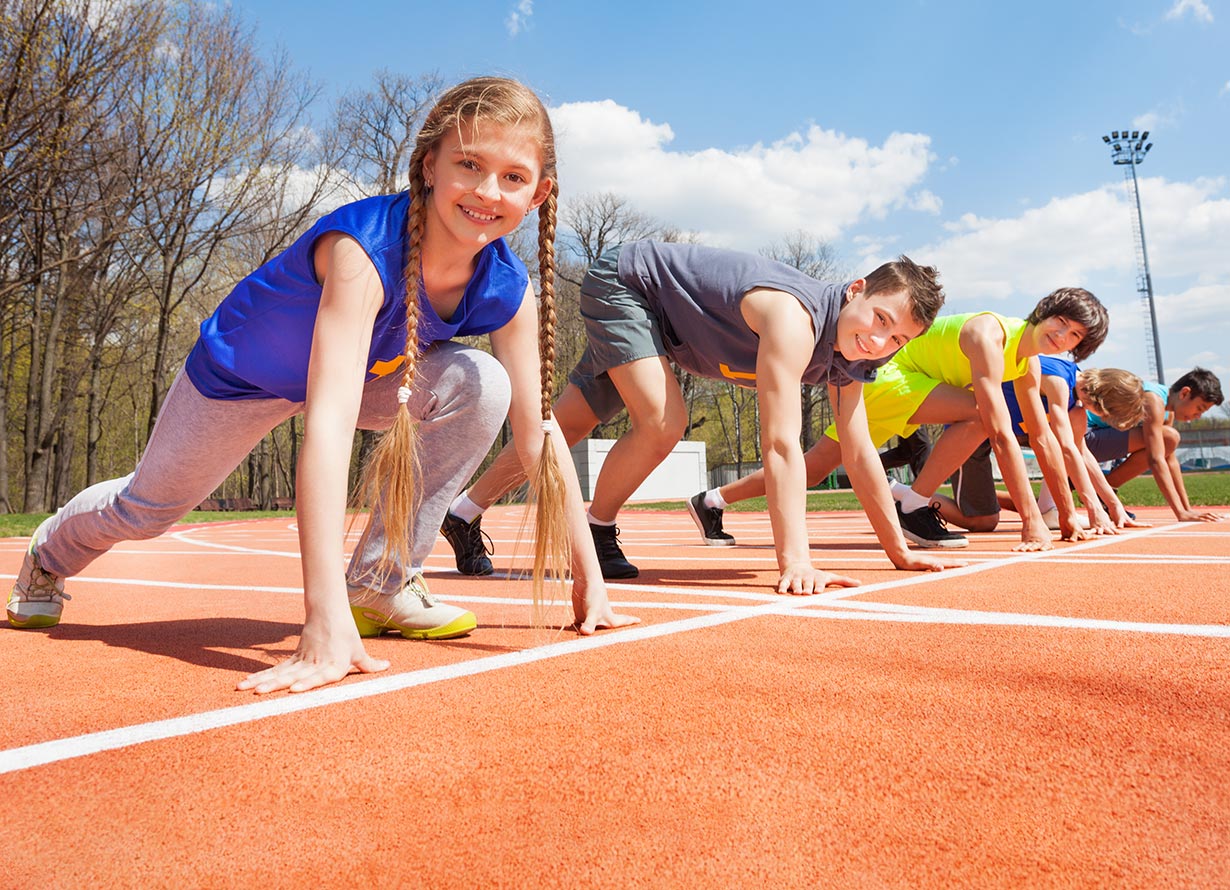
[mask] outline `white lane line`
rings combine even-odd
[[[352,682],[296,695],[284,695],[245,705],[67,738],[0,751],[0,774],[158,740],[193,734],[315,708],[352,701],[426,684],[499,670],[616,645],[624,645],[762,616],[790,614],[815,606],[841,605],[842,609],[817,614],[848,616],[860,611],[885,613],[890,617],[922,620],[948,614],[941,610],[847,599],[853,596],[944,581],[960,576],[1056,556],[1056,550],[1017,554],[995,561],[937,573],[923,574],[863,586],[739,607],[656,625],[639,625],[606,634],[572,639],[516,652],[473,659],[464,663]],[[1094,622],[1088,619],[969,612],[982,621],[995,614],[1004,622],[1034,627],[1042,617],[1048,626],[1214,636],[1230,636],[1230,628],[1204,625],[1155,625],[1127,622]],[[1075,545],[1061,552],[1094,549],[1115,542],[1115,538],[1101,538]],[[1165,532],[1173,525],[1138,531],[1140,536]]]
[[[1230,638],[1230,625],[1192,625],[1146,622],[1133,622],[1020,613],[984,612],[964,610],[926,609],[903,611],[894,604],[846,602],[846,606],[867,606],[867,613],[826,609],[822,611],[803,611],[794,614],[810,618],[947,624],[1005,626],[1108,631],[1222,638]],[[872,607],[885,607],[885,612],[872,611]]]

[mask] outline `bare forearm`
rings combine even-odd
[[[1181,467],[1175,455],[1171,454],[1168,458],[1167,462],[1167,466],[1170,473],[1171,480],[1179,500],[1184,510],[1191,511],[1191,505],[1186,490]]]
[[[779,567],[783,571],[788,565],[804,562],[810,563],[809,543],[806,528],[806,490],[803,457],[797,446],[792,449],[788,446],[781,449],[764,449],[767,508],[769,513]]]
[[[305,434],[303,451],[299,460],[296,512],[304,584],[305,606],[308,612],[341,608],[347,602],[342,547],[347,496],[347,460],[352,440],[330,429],[317,429]]]
[[[1022,454],[1014,439],[1000,435],[992,435],[991,442],[1006,488],[1025,524],[1035,523],[1040,525],[1042,521],[1037,505]]]
[[[845,466],[855,493],[863,507],[881,545],[894,565],[901,565],[909,553],[908,546],[895,517],[895,506],[879,461],[875,461],[874,466],[857,457],[845,460]]]

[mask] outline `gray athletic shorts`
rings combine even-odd
[[[1000,511],[996,488],[993,476],[991,457],[992,448],[989,440],[984,440],[950,479],[953,489],[954,499],[965,517],[997,515]]]
[[[1090,452],[1099,463],[1116,460],[1127,457],[1129,452],[1129,442],[1130,430],[1120,430],[1112,428],[1090,428],[1085,435],[1085,442]]]
[[[601,422],[609,421],[624,408],[624,403],[608,374],[609,369],[643,358],[668,355],[663,340],[659,323],[644,295],[622,284],[617,274],[620,245],[604,251],[590,267],[582,283],[579,304],[586,328],[588,343],[584,353],[569,376],[569,382],[578,387],[590,408]]]

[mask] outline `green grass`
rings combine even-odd
[[[1184,478],[1190,501],[1195,506],[1230,506],[1230,473],[1224,472],[1185,473]],[[1133,480],[1122,487],[1118,493],[1126,506],[1165,506],[1165,502],[1151,477],[1146,476]],[[862,506],[851,490],[809,491],[807,498],[807,509],[811,511],[859,510]],[[195,523],[292,516],[292,511],[210,512],[193,511],[180,522]],[[0,514],[0,537],[27,537],[48,514]],[[624,509],[681,511],[686,509],[685,501],[664,501],[660,502],[630,504]],[[730,506],[732,512],[765,511],[765,498],[755,498]]]
[[[294,516],[294,511],[251,511],[247,512],[193,511],[181,520],[179,524],[190,524],[208,522],[232,521],[246,519]],[[34,530],[49,514],[0,514],[0,537],[28,537]]]

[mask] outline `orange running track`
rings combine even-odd
[[[727,514],[739,548],[704,548],[687,514],[623,512],[621,541],[642,577],[609,587],[618,610],[640,616],[642,625],[586,638],[531,626],[527,581],[457,576],[443,540],[428,565],[434,592],[476,610],[480,629],[465,639],[427,643],[386,636],[367,647],[394,667],[307,694],[259,696],[233,691],[238,679],[293,652],[303,617],[296,535],[288,519],[181,527],[156,541],[126,543],[70,581],[64,623],[46,632],[3,631],[4,718],[0,727],[0,888],[227,887],[717,887],[1230,887],[1230,523],[1174,525],[1167,510],[1142,510],[1154,527],[1034,554],[1012,554],[1019,524],[971,538],[968,568],[933,575],[892,571],[861,512],[808,515],[816,565],[860,578],[865,586],[806,597],[775,596],[773,551],[765,514]],[[512,568],[520,510],[500,507],[483,520],[495,543],[497,573]],[[0,579],[12,583],[24,541],[0,540]]]

